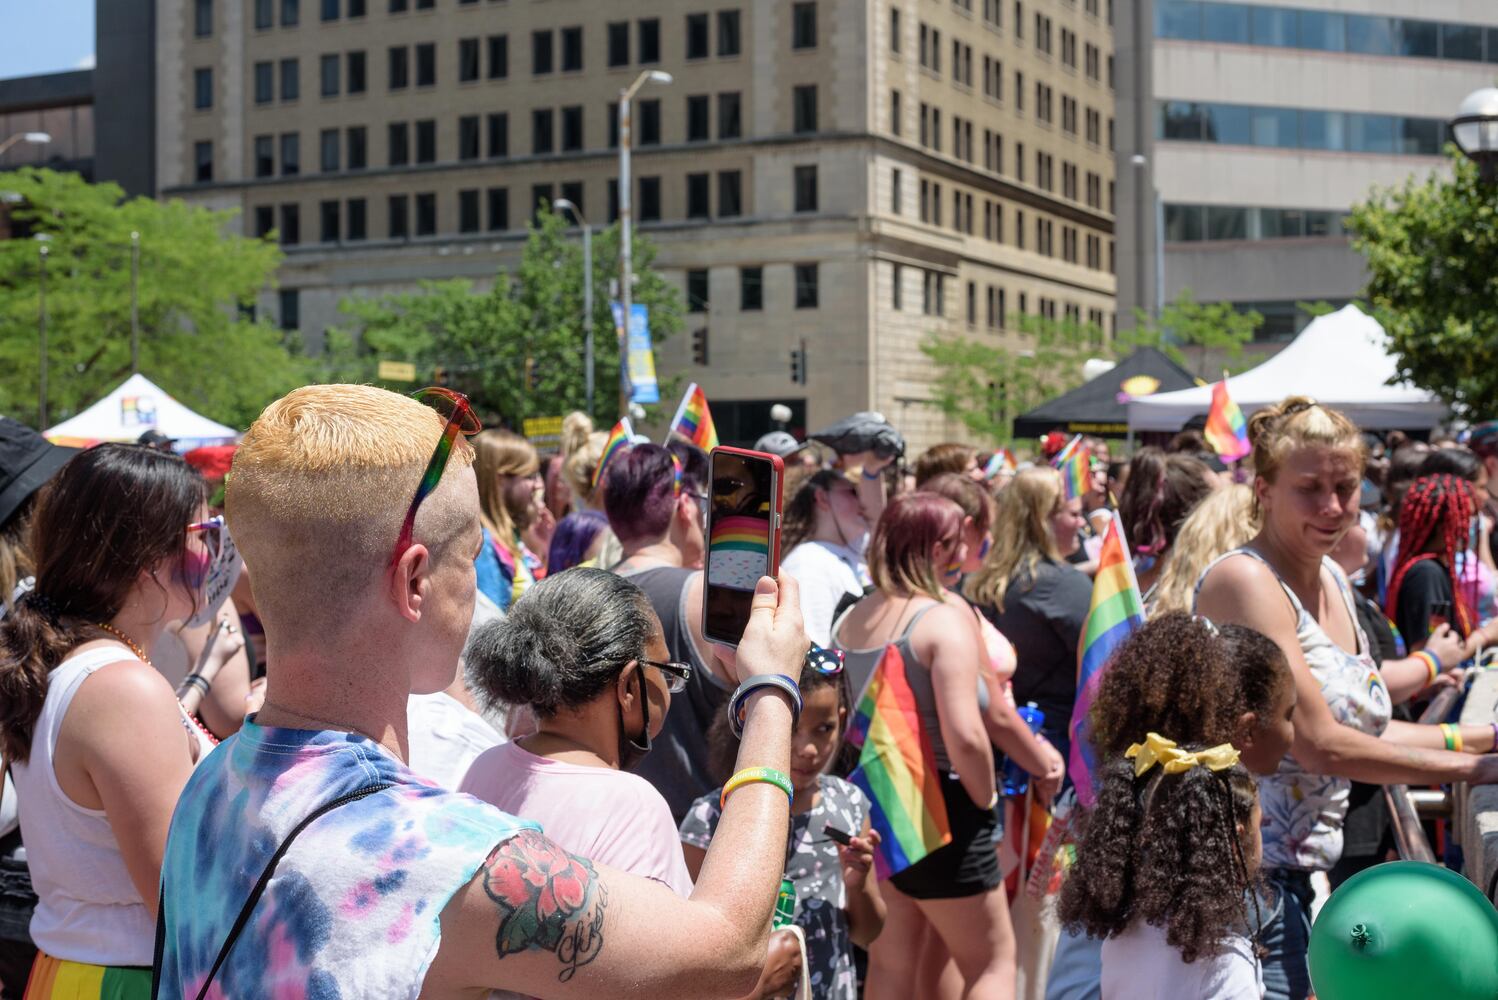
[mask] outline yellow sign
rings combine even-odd
[[[377,378],[386,381],[406,382],[408,383],[416,381],[417,376],[416,367],[413,363],[381,360],[377,367]]]
[[[560,450],[563,418],[559,416],[553,417],[525,418],[522,424],[523,434],[537,450],[540,455],[547,456],[558,454]]]

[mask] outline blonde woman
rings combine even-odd
[[[1016,648],[1018,663],[1012,684],[1016,703],[1035,702],[1045,714],[1042,732],[1065,760],[1069,746],[1068,730],[1076,693],[1076,651],[1091,598],[1091,580],[1066,562],[1065,556],[1076,549],[1077,537],[1084,523],[1080,499],[1065,500],[1060,476],[1053,468],[1024,469],[998,497],[993,546],[979,571],[968,579],[964,593]]]
[[[542,486],[539,458],[535,449],[525,438],[504,430],[488,430],[470,439],[476,453],[475,465],[480,502],[483,543],[475,562],[478,590],[501,610],[506,610],[537,577],[537,571],[544,569],[541,562],[521,537],[538,516],[539,496]]]
[[[565,416],[562,427],[562,476],[572,492],[573,510],[604,512],[604,504],[600,482],[595,486],[594,476],[608,438],[608,433],[595,430],[592,418],[579,411],[575,411]],[[622,546],[611,528],[606,523],[602,528],[592,565],[609,568],[624,558]]]
[[[1191,612],[1196,582],[1215,559],[1249,542],[1259,529],[1252,488],[1237,483],[1210,493],[1187,516],[1169,549],[1156,583],[1145,596],[1147,615],[1154,618],[1171,611]]]

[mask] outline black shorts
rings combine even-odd
[[[980,895],[999,886],[1002,879],[994,841],[999,824],[998,809],[985,810],[974,804],[958,779],[950,775],[941,777],[941,787],[953,840],[889,879],[892,885],[906,895],[916,899],[963,898]]]

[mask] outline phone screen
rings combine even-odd
[[[704,608],[704,633],[709,640],[737,646],[747,624],[755,586],[761,577],[775,573],[772,561],[778,529],[778,483],[772,459],[715,449],[711,457],[711,489]]]

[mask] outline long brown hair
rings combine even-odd
[[[1024,573],[1032,573],[1042,559],[1059,560],[1060,556],[1050,522],[1051,517],[1063,501],[1062,482],[1057,470],[1047,467],[1036,467],[1019,472],[1009,486],[998,494],[993,546],[979,571],[970,578],[965,588],[965,595],[976,604],[991,606],[1002,611],[1005,594],[1014,578]]]
[[[179,457],[136,445],[104,444],[73,457],[38,495],[31,525],[31,549],[35,564],[35,592],[15,604],[0,622],[0,746],[9,759],[27,761],[34,727],[46,697],[49,673],[74,647],[101,634],[95,625],[117,616],[140,577],[164,561],[182,557],[187,543],[187,528],[208,498],[205,480]]]
[[[832,486],[839,482],[848,482],[843,473],[829,469],[820,469],[809,475],[800,475],[791,479],[789,493],[790,497],[782,517],[782,552],[787,553],[813,536],[816,530],[816,499],[818,495],[829,491]]]

